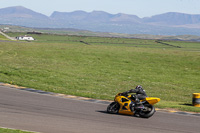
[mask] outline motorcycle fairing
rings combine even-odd
[[[135,114],[131,111],[131,107],[130,109],[132,101],[126,97],[122,96],[117,96],[119,97],[115,97],[115,102],[118,102],[120,105],[119,113],[122,114],[131,115]]]

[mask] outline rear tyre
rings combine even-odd
[[[116,102],[112,102],[109,106],[108,104],[107,111],[108,113],[117,114],[119,110],[119,106],[120,107],[118,103]]]
[[[152,116],[155,112],[155,107],[152,105],[148,104],[144,104],[144,109],[142,109],[139,113],[140,117],[144,118],[148,118]]]

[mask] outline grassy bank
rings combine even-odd
[[[9,40],[1,34],[0,35],[0,40]]]
[[[11,129],[1,128],[0,129],[0,133],[34,133],[32,132],[24,131]]]
[[[171,42],[173,41],[164,42],[171,45],[164,45],[153,40],[130,39],[120,38],[105,38],[93,37],[71,36],[43,35],[33,35],[37,40],[33,42],[24,42],[20,43],[12,42],[0,42],[0,81],[32,88],[59,93],[75,95],[100,99],[107,99],[112,100],[116,93],[125,91],[133,88],[139,84],[145,88],[148,95],[161,98],[161,102],[157,104],[157,107],[164,108],[174,108],[182,110],[200,112],[200,109],[190,106],[192,102],[192,93],[200,92],[200,43],[184,42]],[[11,35],[16,36],[16,34],[12,34]],[[182,48],[175,47],[177,46]]]

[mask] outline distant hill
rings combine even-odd
[[[16,6],[18,7],[10,7],[2,9],[0,9],[0,16],[4,18],[11,18],[9,17],[17,18],[17,17],[21,18],[25,18],[40,19],[49,19],[48,17],[44,15],[33,11],[29,9],[25,8],[21,6]]]
[[[168,25],[166,26],[173,25],[178,25],[193,24],[200,24],[200,15],[193,15],[181,13],[171,12],[167,13],[163,13],[165,14],[156,15],[148,18],[145,18],[143,19],[145,23],[153,23],[161,25]]]
[[[101,11],[94,11],[89,13],[82,11],[67,12],[59,12],[55,11],[57,12],[53,12],[53,14],[49,17],[55,20],[71,21],[75,21],[90,22],[91,24],[91,22],[95,23],[93,22],[101,23],[99,22],[110,23],[116,23],[125,22],[129,23],[136,22],[140,22],[141,20],[140,18],[134,15],[129,15],[120,13],[118,14],[111,14]]]
[[[38,33],[45,34],[49,34],[68,35],[85,36],[90,36],[107,37],[112,37],[129,38],[147,39],[165,40],[172,40],[183,41],[187,41],[200,42],[200,36],[192,35],[179,35],[175,36],[163,35],[159,35],[141,34],[128,34],[118,33],[100,32],[94,32],[85,30],[81,30],[68,28],[31,28],[19,26],[9,25],[0,25],[0,30],[2,29],[3,32],[21,32],[27,34],[31,34],[31,33],[35,34]]]
[[[85,11],[64,12],[60,12],[56,11],[51,14],[51,16],[47,16],[36,12],[21,6],[12,7],[4,8],[0,9],[0,24],[5,24],[25,26],[29,27],[46,28],[73,28],[77,29],[88,30],[96,32],[110,32],[132,34],[142,34],[165,35],[185,35],[183,34],[192,35],[196,35],[200,36],[200,15],[194,15],[181,13],[171,12],[144,18],[137,17],[139,16],[120,13],[118,14],[112,14],[102,11],[85,12]]]
[[[29,9],[25,8],[21,6],[16,6],[18,7],[11,7],[0,9],[0,24],[6,24],[19,25],[23,26],[38,27],[38,26],[41,27],[48,25],[51,23],[51,19],[47,16],[44,15],[40,13],[35,12]]]

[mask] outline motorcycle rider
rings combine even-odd
[[[131,98],[135,100],[135,108],[136,110],[142,108],[143,108],[143,106],[141,102],[139,101],[146,98],[147,96],[145,90],[141,87],[143,86],[139,85],[138,86],[137,85],[135,89],[132,89],[128,91],[122,93],[122,94],[127,95],[129,93],[137,93],[134,95],[135,94],[131,95]]]

